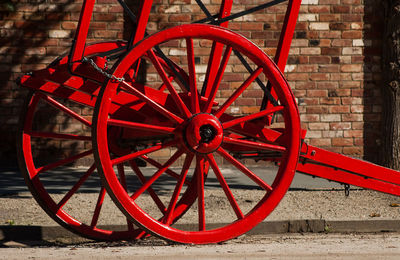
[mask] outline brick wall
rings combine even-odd
[[[380,103],[380,63],[382,22],[380,18],[379,0],[303,0],[289,59],[285,73],[298,100],[303,128],[308,129],[307,140],[311,144],[338,152],[374,161],[379,142],[381,108]],[[26,92],[17,87],[14,81],[21,73],[45,67],[61,53],[68,50],[77,22],[82,1],[74,0],[27,0],[19,1],[9,0],[0,4],[0,140],[0,162],[13,164],[15,156],[15,131],[17,127],[18,114]],[[249,38],[270,55],[274,55],[286,8],[284,4],[243,17],[230,24],[230,28]],[[147,31],[152,32],[205,17],[193,0],[155,0]],[[129,26],[116,0],[98,0],[96,5],[89,37],[91,41],[126,37]],[[265,2],[264,0],[235,0],[232,12],[241,11]],[[218,9],[220,0],[204,0],[204,4],[214,13]],[[245,109],[250,106],[244,102],[241,109]],[[139,1],[126,1],[134,5]],[[230,84],[236,84],[233,79]]]

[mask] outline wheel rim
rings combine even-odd
[[[138,45],[118,64],[113,74],[117,77],[123,77],[133,62],[146,55],[152,59],[150,64],[167,86],[168,91],[151,95],[144,95],[145,90],[123,82],[108,82],[107,86],[101,94],[102,98],[96,103],[94,134],[95,158],[111,196],[122,211],[136,223],[152,233],[173,241],[188,243],[207,243],[223,241],[238,236],[249,230],[266,217],[277,205],[289,187],[296,168],[300,144],[300,124],[297,108],[291,91],[281,73],[269,58],[258,48],[243,37],[222,28],[204,25],[184,25],[160,32],[148,38]],[[129,194],[123,188],[114,171],[113,166],[143,155],[150,156],[152,152],[164,149],[172,146],[176,150],[168,160],[142,185]],[[250,85],[261,73],[270,81],[276,92],[278,99],[275,106],[266,110],[236,117],[229,115],[227,108],[248,89]],[[110,125],[115,125],[120,116],[119,126],[128,129],[134,129],[138,135],[140,131],[158,131],[169,137],[141,150],[135,150],[124,156],[114,159],[110,155],[107,133]],[[211,167],[236,219],[221,227],[211,230],[207,227],[204,191],[207,173],[200,170]],[[140,204],[140,198],[180,157],[184,162],[178,175],[166,212],[158,218]],[[247,212],[243,212],[216,161],[217,153],[257,185],[265,193]],[[168,75],[154,59],[161,47],[175,44],[180,41],[185,43],[176,46],[185,46],[185,51],[187,64],[189,92],[181,94],[168,79]],[[210,82],[204,91],[200,91],[197,87],[194,46],[201,46],[202,40],[209,40],[214,44],[225,45],[225,51],[214,79],[205,77],[205,82]],[[197,187],[189,192],[197,197],[198,218],[197,230],[182,230],[169,220],[189,173],[191,164],[195,165],[191,178],[192,185]],[[233,90],[233,94],[220,103],[216,103],[224,72],[229,61],[232,51],[238,52],[253,64],[255,69],[241,85]],[[279,155],[270,160],[280,163],[271,186],[237,159],[229,153],[249,152],[254,150],[276,151]],[[113,102],[118,99],[119,91],[135,96],[153,111],[147,116],[154,119],[151,124],[149,120],[139,122],[114,113]],[[272,113],[281,117],[280,127],[275,129],[263,122],[260,129],[254,119],[263,119]]]

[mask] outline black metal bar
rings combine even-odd
[[[137,19],[136,15],[134,14],[125,2],[124,0],[117,0],[123,8],[125,10],[132,21],[134,23],[136,23]]]
[[[270,92],[261,80],[257,77],[256,80],[257,83],[264,92],[264,96],[265,98],[265,94],[271,102],[276,106],[278,106],[279,105],[276,99],[272,96]],[[254,71],[247,62],[244,58],[238,51],[234,50],[235,55],[236,55],[249,73],[252,74]],[[265,99],[264,97],[263,101]]]
[[[103,57],[107,57],[110,60],[112,60],[119,57],[123,53],[126,53],[127,47],[128,46],[124,46],[120,47],[113,49],[109,51],[103,52],[96,55],[97,56]],[[116,53],[118,53],[119,54],[114,55]],[[118,52],[123,52],[121,53]],[[112,54],[113,56],[111,56]]]
[[[288,1],[289,0],[276,0],[269,2],[247,10],[242,11],[220,19],[216,20],[215,19],[219,16],[217,15],[210,15],[210,16],[205,13],[208,17],[194,22],[195,23],[205,23],[209,22],[214,25],[218,25],[227,21],[228,21],[247,15],[266,8]],[[199,1],[201,0],[195,0],[197,1],[195,2]]]
[[[186,89],[186,90],[190,91],[190,87],[188,83],[186,82],[182,76],[176,69],[174,65],[171,61],[162,51],[159,46],[154,46],[155,49],[162,59],[166,62],[168,66],[174,74],[184,86]]]
[[[128,42],[128,46],[132,46],[135,34],[136,34],[136,28],[137,18],[136,16],[131,10],[125,2],[124,0],[117,0],[123,8],[126,13],[127,13],[129,17],[132,22],[133,26],[133,30],[131,34]]]
[[[206,7],[201,0],[195,0],[196,2],[202,10],[206,15],[209,19],[209,17],[213,17]],[[216,18],[219,16],[215,16],[214,21],[215,19]]]

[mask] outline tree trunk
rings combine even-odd
[[[383,112],[382,145],[380,156],[380,161],[383,165],[400,171],[400,0],[382,0],[384,7],[384,20],[383,51],[382,61],[383,75],[383,87],[382,91],[383,101]]]

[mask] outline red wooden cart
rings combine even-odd
[[[150,233],[180,243],[214,243],[230,239],[247,232],[270,214],[287,191],[296,171],[349,185],[354,185],[400,196],[400,172],[317,148],[304,142],[306,130],[301,129],[298,110],[294,96],[283,74],[300,6],[301,0],[275,0],[245,11],[231,14],[232,0],[222,0],[218,14],[211,14],[201,0],[195,0],[207,17],[196,22],[167,29],[148,36],[146,28],[152,4],[151,0],[142,1],[137,18],[129,9],[123,0],[118,0],[136,26],[129,41],[115,41],[87,44],[86,40],[95,0],[85,0],[83,5],[75,38],[69,54],[56,60],[46,69],[27,74],[20,78],[20,85],[32,90],[21,119],[21,137],[18,144],[21,168],[30,189],[37,200],[47,213],[62,225],[79,234],[90,238],[107,240],[140,238]],[[243,36],[226,29],[228,21],[277,4],[288,6],[275,58],[271,60],[263,51]],[[60,201],[54,200],[40,177],[55,168],[86,157],[94,158],[92,165]],[[72,217],[64,206],[95,170],[96,166],[105,185],[100,188],[99,197],[89,223]],[[91,130],[91,136],[66,133],[39,129],[34,121],[40,102],[52,106]],[[45,139],[90,142],[92,147],[77,154],[42,165],[37,164],[33,157],[35,147],[31,141]],[[106,191],[127,218],[127,230],[119,231],[98,228],[97,223]],[[252,200],[238,200],[233,187],[238,185],[221,173],[221,163],[233,167],[258,188],[247,190]],[[217,186],[227,199],[220,209],[219,224],[208,222],[209,207],[206,202],[213,199],[213,194],[209,194],[206,186]],[[235,107],[247,96],[263,94],[257,109],[240,110]],[[230,88],[223,82],[236,71],[246,75],[242,83]],[[89,117],[70,108],[70,104],[79,104],[94,111],[93,117]],[[264,167],[274,167],[274,173],[257,174],[251,166],[256,163]],[[194,226],[180,224],[187,214],[195,214],[198,221]],[[159,155],[163,153],[171,153],[169,160],[160,160]],[[153,172],[147,175],[141,168],[146,165]],[[159,184],[171,184],[166,188],[160,189]],[[131,169],[128,175],[126,169],[127,165]]]

